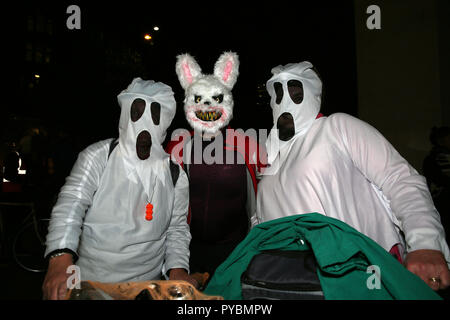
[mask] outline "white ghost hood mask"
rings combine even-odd
[[[279,161],[276,166],[267,171],[266,174],[275,174],[287,155],[294,141],[305,134],[309,129],[320,111],[322,90],[322,82],[316,73],[312,69],[313,65],[309,62],[305,62],[277,66],[271,70],[273,76],[267,81],[266,86],[268,92],[271,97],[270,104],[273,110],[274,126],[270,133],[266,144],[268,155],[268,162],[272,165],[279,156]],[[293,127],[287,137],[280,134],[279,127],[280,116],[292,116]]]
[[[140,180],[149,199],[151,200],[156,179],[158,179],[165,185],[164,169],[165,161],[170,156],[161,148],[166,135],[166,131],[170,125],[174,117],[176,110],[176,103],[172,89],[168,86],[160,82],[142,80],[141,78],[135,78],[126,90],[122,91],[118,96],[118,101],[121,108],[121,112],[119,124],[119,143],[118,147],[125,165],[127,178],[136,183]]]

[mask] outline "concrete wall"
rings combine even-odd
[[[443,102],[448,95],[449,87],[443,89],[440,84],[444,79],[448,85],[448,76],[440,73],[440,59],[444,54],[442,50],[444,34],[437,32],[445,27],[448,14],[439,13],[438,6],[448,8],[448,4],[440,4],[440,0],[354,0],[356,41],[358,96],[358,116],[378,129],[411,164],[421,172],[422,161],[430,149],[429,135],[431,127],[448,123],[448,112],[444,110]],[[370,15],[366,11],[369,5],[378,5],[381,10],[381,30],[369,30],[365,24]]]

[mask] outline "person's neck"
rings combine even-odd
[[[211,140],[211,139],[217,137],[220,133],[221,135],[221,130],[218,131],[214,133],[208,133],[204,132],[202,135],[203,140],[204,139]]]
[[[201,136],[203,140],[212,140],[214,139],[221,134],[222,134],[225,139],[225,137],[226,129],[228,128],[224,127],[213,133],[203,132],[199,133]]]

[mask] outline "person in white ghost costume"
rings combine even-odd
[[[179,170],[175,186],[172,179],[170,159],[161,146],[176,110],[176,104],[171,87],[162,83],[135,78],[127,88],[117,96],[121,109],[118,145],[111,150],[113,139],[104,140],[93,144],[80,153],[70,175],[61,190],[52,212],[47,238],[45,255],[49,258],[49,267],[43,286],[44,299],[62,299],[66,293],[67,267],[75,262],[79,267],[81,279],[108,282],[139,281],[159,279],[164,275],[173,280],[187,280],[195,285],[195,280],[189,276],[189,245],[191,237],[187,222],[189,190],[187,178],[183,170]]]
[[[342,113],[336,113],[326,117],[319,114],[321,104],[322,82],[311,63],[304,62],[272,68],[273,75],[267,82],[266,87],[271,97],[270,104],[273,110],[274,125],[267,140],[268,166],[258,186],[257,203],[257,223],[296,214],[316,212],[341,220],[371,238],[388,251],[398,253],[399,258],[410,271],[418,275],[434,290],[446,288],[450,283],[449,268],[450,254],[439,215],[434,206],[425,180],[393,147],[374,127],[352,116]]]

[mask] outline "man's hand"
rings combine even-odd
[[[440,251],[422,249],[424,250],[418,250],[408,253],[405,260],[405,267],[410,271],[418,276],[430,286],[435,291],[446,288],[450,286],[450,272],[446,261],[443,255]]]
[[[67,280],[70,275],[66,273],[69,266],[73,264],[72,255],[70,254],[66,254],[50,259],[49,263],[49,267],[46,275],[44,281],[42,288],[43,294],[43,298],[47,300],[60,300],[65,299],[67,292]]]
[[[186,281],[190,283],[197,289],[198,289],[199,285],[198,281],[189,275],[188,274],[185,269],[177,268],[173,268],[175,269],[171,269],[169,273],[169,279],[172,280],[182,280]]]

